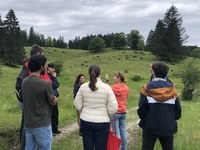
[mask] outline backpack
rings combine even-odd
[[[27,66],[25,65],[23,65],[23,67],[21,71],[17,77],[16,82],[15,88],[16,92],[16,96],[18,100],[18,101],[23,102],[22,95],[22,83],[23,79],[25,79],[29,74],[29,70]]]

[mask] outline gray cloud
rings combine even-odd
[[[85,36],[88,34],[101,34],[121,32],[128,33],[133,29],[137,29],[146,39],[150,30],[155,28],[158,19],[162,19],[167,9],[173,4],[177,7],[179,12],[183,18],[183,24],[182,26],[186,28],[187,33],[190,37],[187,44],[190,45],[196,45],[200,46],[200,42],[198,36],[200,33],[200,29],[196,26],[200,23],[199,19],[200,15],[200,8],[198,7],[200,4],[199,0],[192,0],[194,1],[186,0],[142,0],[138,1],[128,0],[81,0],[37,0],[33,1],[21,0],[8,0],[1,3],[0,7],[1,13],[3,18],[10,9],[14,9],[20,23],[21,28],[24,29],[29,30],[32,25],[36,32],[42,33],[46,35],[46,36],[59,37],[60,35],[64,36],[66,41],[73,39],[77,36]]]

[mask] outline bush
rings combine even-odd
[[[200,81],[200,75],[199,77],[200,72],[199,68],[194,65],[196,64],[192,61],[190,62],[189,62],[185,64],[181,67],[181,72],[182,82],[184,85],[182,92],[182,95],[183,99],[188,100],[192,100],[194,96],[196,90],[198,90],[198,88]]]
[[[57,61],[53,63],[55,65],[56,71],[57,76],[61,75],[60,74],[63,70],[63,62],[61,61]]]
[[[200,48],[197,48],[193,50],[191,56],[192,54],[192,57],[196,58],[200,58]]]
[[[132,77],[131,80],[136,81],[136,82],[142,80],[142,77],[138,75],[136,75]]]
[[[126,73],[128,73],[128,70],[123,71]]]

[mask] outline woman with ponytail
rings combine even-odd
[[[117,71],[114,75],[114,78],[115,84],[111,86],[112,89],[116,97],[118,104],[118,109],[115,115],[111,116],[111,122],[113,131],[114,130],[116,130],[116,135],[117,137],[122,139],[121,147],[120,150],[126,150],[127,148],[127,143],[126,126],[126,107],[129,94],[129,89],[127,85],[124,83],[126,83],[126,79],[124,75],[124,73],[118,72]],[[107,73],[106,78],[107,84],[109,81],[109,76]]]
[[[101,78],[101,70],[99,66],[97,65],[91,65],[89,69],[89,71],[90,81],[86,83],[83,84],[80,88],[75,98],[74,103],[75,108],[80,112],[81,126],[83,141],[84,150],[106,150],[107,140],[110,128],[110,121],[109,116],[114,114],[116,113],[118,108],[118,104],[114,94],[110,86],[102,82],[100,78]]]

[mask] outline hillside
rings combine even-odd
[[[74,122],[76,119],[76,114],[73,107],[73,86],[76,76],[80,73],[84,73],[86,76],[86,80],[88,80],[88,69],[91,64],[99,64],[102,70],[102,78],[103,80],[106,73],[110,73],[111,83],[112,84],[112,79],[115,72],[120,71],[124,72],[128,80],[127,84],[130,89],[130,95],[128,101],[128,109],[137,107],[138,98],[140,89],[150,78],[150,72],[148,67],[149,63],[156,61],[156,58],[148,52],[124,50],[123,51],[106,49],[104,52],[98,53],[89,53],[88,51],[78,50],[69,50],[53,48],[44,48],[44,54],[47,58],[47,62],[63,61],[64,69],[58,79],[61,85],[59,88],[60,97],[59,98],[60,124],[59,122],[60,127],[63,127],[70,123]],[[4,149],[13,149],[13,145],[17,143],[18,130],[20,126],[21,118],[21,112],[17,106],[17,100],[15,96],[15,80],[21,68],[11,68],[7,66],[3,66],[1,61],[0,63],[1,76],[0,85],[0,92],[1,98],[0,103],[1,107],[0,112],[0,147]],[[189,149],[196,149],[200,148],[200,131],[198,131],[200,124],[200,119],[199,107],[200,103],[198,100],[194,102],[188,102],[182,101],[183,111],[183,116],[179,123],[179,132],[175,137],[176,149],[180,150]],[[182,89],[182,85],[180,77],[178,76],[182,62],[175,64],[169,64],[170,68],[169,77],[176,85],[179,93]],[[138,141],[134,148],[135,149],[140,149],[141,139],[140,129],[134,136],[134,140]],[[64,145],[65,142],[61,140],[55,143],[54,149],[57,149],[55,145]],[[141,80],[137,82],[131,79],[136,76],[140,76]],[[27,56],[31,47],[27,47]],[[196,60],[196,64],[200,64],[200,60]],[[192,58],[187,58],[184,62],[191,59]],[[73,132],[72,134],[77,134],[77,132]],[[158,145],[156,149],[160,149]],[[135,111],[133,112],[135,116]]]

